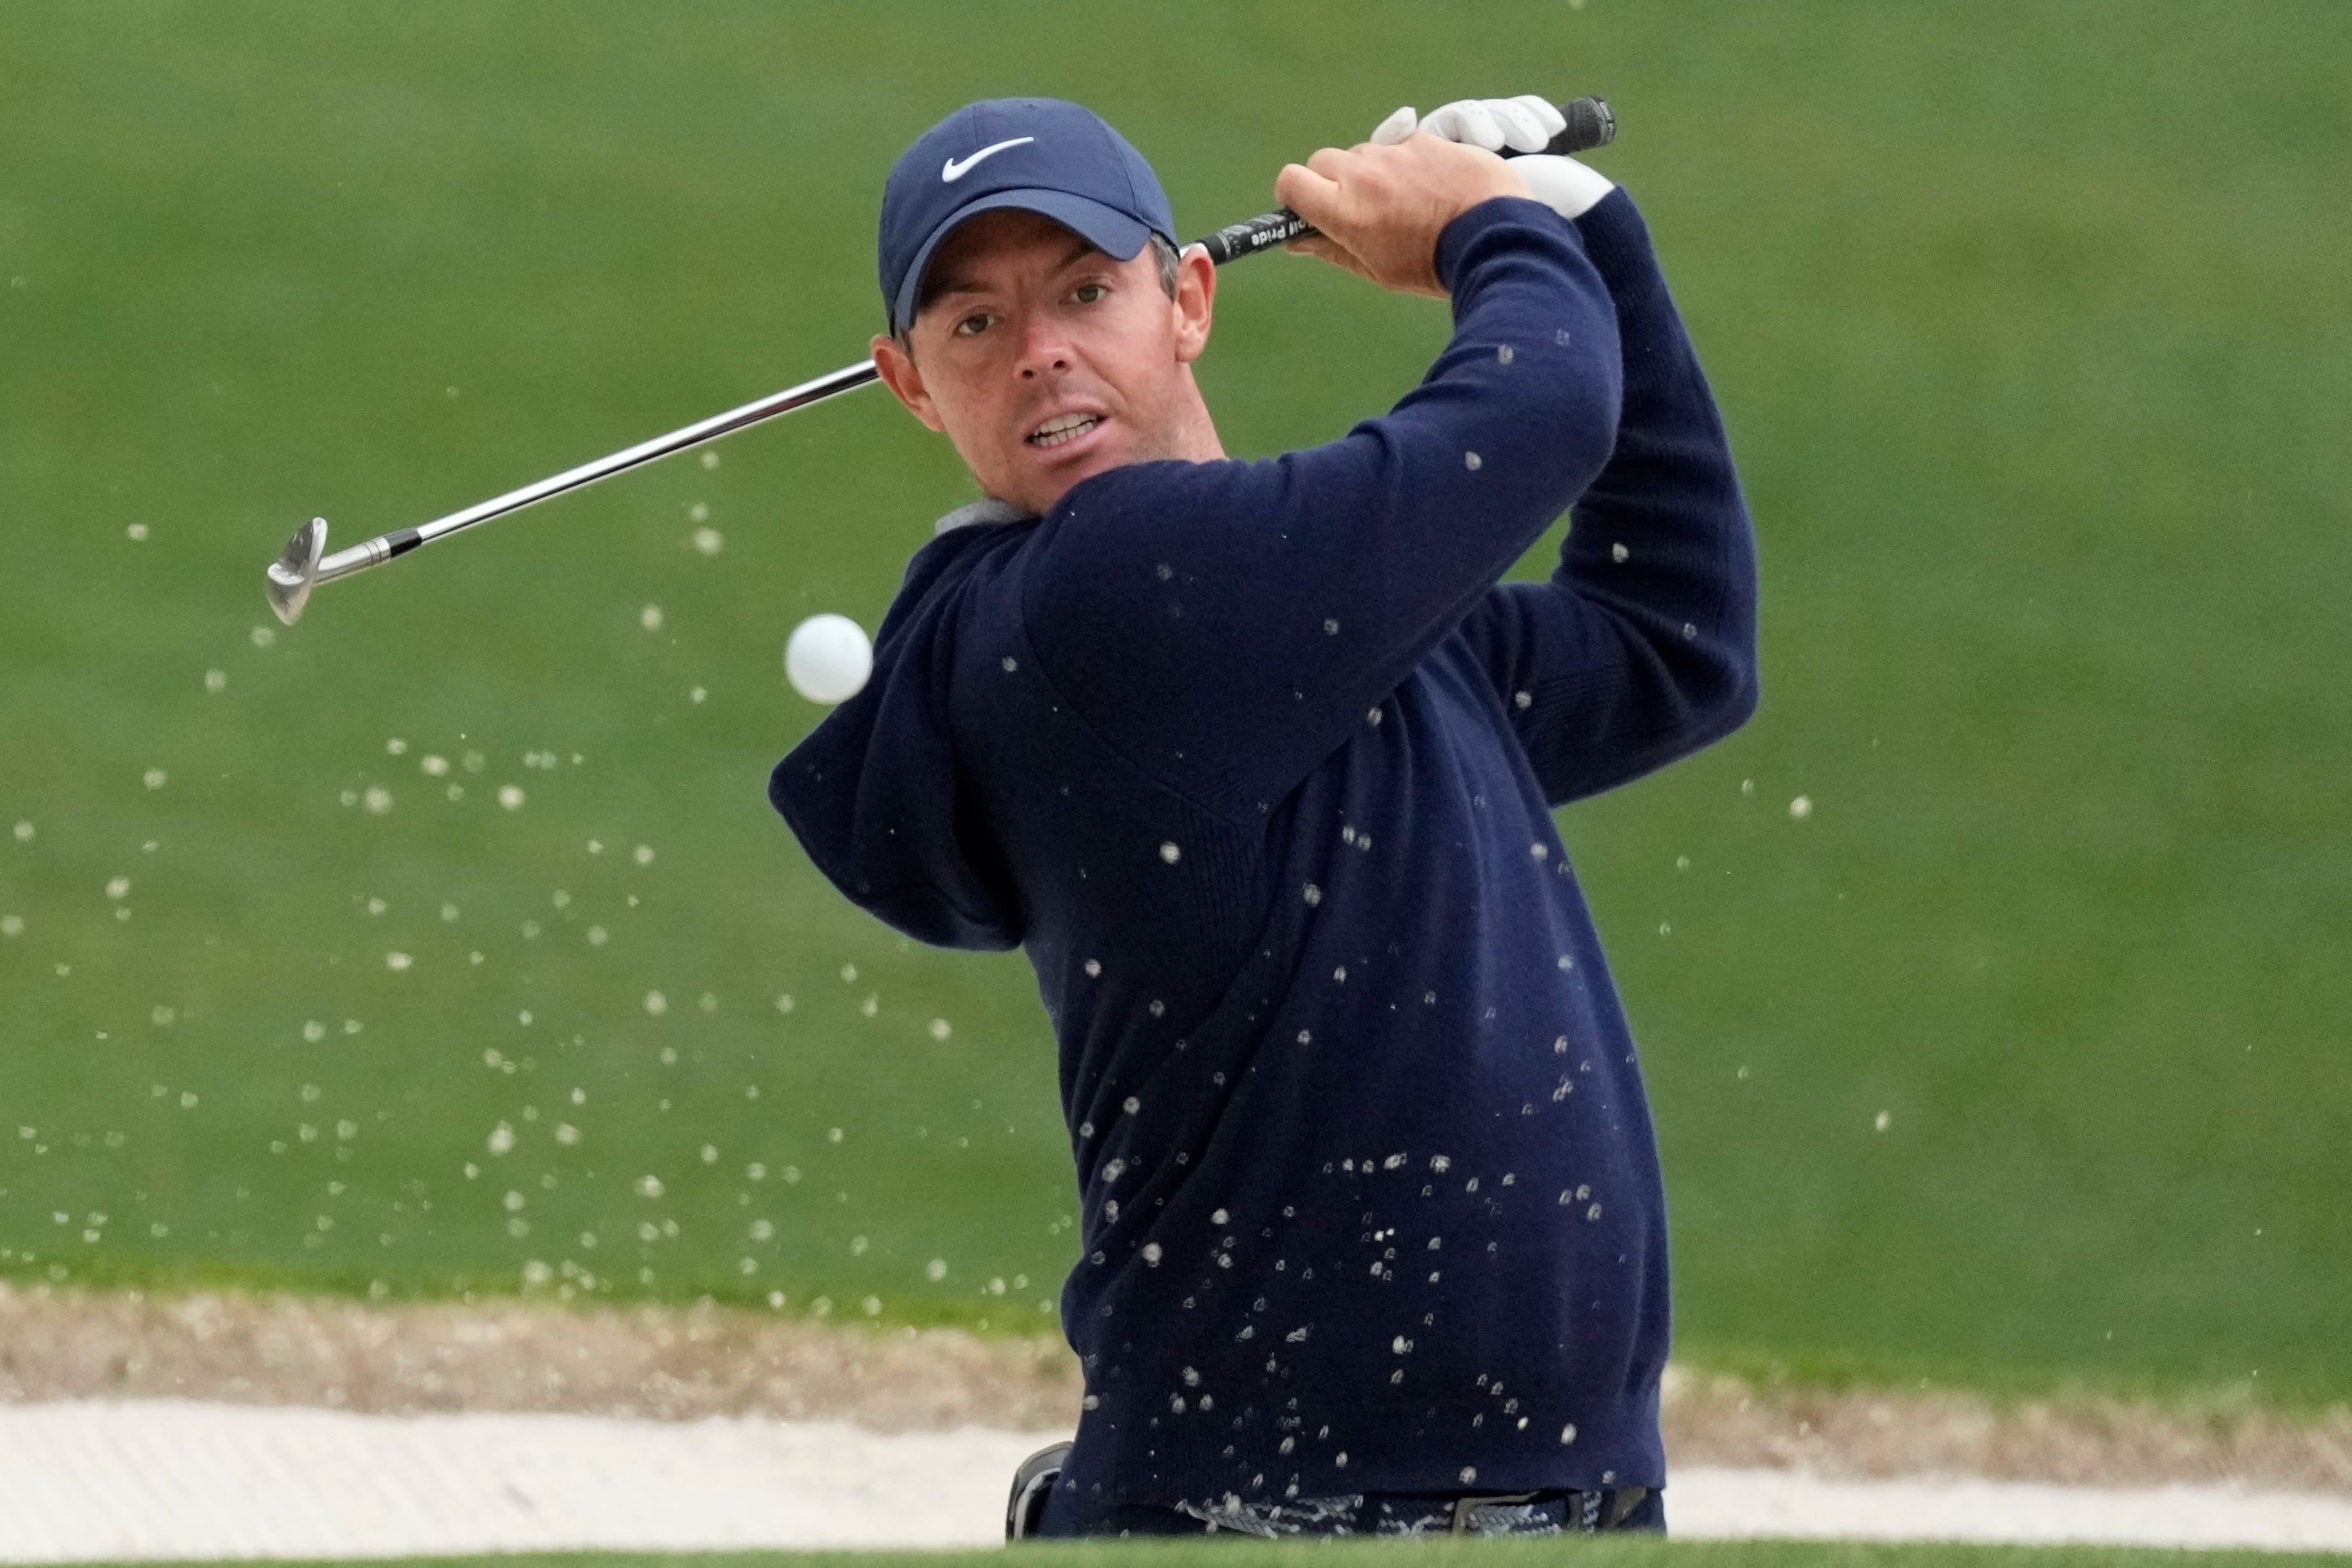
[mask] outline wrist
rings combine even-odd
[[[1522,171],[1514,166],[1517,160],[1506,161],[1496,157],[1489,161],[1491,167],[1486,172],[1486,177],[1475,184],[1475,192],[1464,204],[1462,212],[1488,201],[1503,198],[1538,199]]]

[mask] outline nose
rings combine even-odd
[[[1023,325],[1018,372],[1023,381],[1035,380],[1042,375],[1062,376],[1073,369],[1069,340],[1062,326],[1052,312],[1034,312]]]

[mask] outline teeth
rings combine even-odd
[[[1058,417],[1047,423],[1027,439],[1031,444],[1043,448],[1062,444],[1092,428],[1099,422],[1099,416],[1077,414]]]

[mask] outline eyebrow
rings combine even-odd
[[[984,285],[970,279],[951,276],[929,290],[919,305],[918,315],[949,296],[983,292]],[[1065,270],[1090,254],[1105,254],[1092,242],[1082,239],[1055,267],[1055,272]]]

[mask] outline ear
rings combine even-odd
[[[925,426],[935,433],[945,429],[913,359],[892,336],[878,333],[870,340],[870,352],[881,379],[900,402]]]
[[[1217,270],[1204,247],[1195,244],[1181,255],[1175,298],[1171,303],[1176,322],[1177,356],[1180,362],[1189,364],[1203,352],[1211,332]]]

